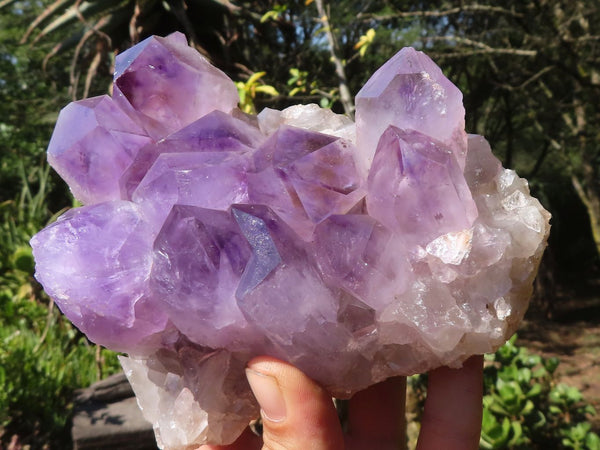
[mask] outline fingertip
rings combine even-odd
[[[481,429],[483,388],[483,356],[477,355],[466,360],[460,369],[451,369],[447,367],[442,367],[429,372],[427,395],[417,449],[424,450],[443,448],[450,450],[454,449],[459,450],[478,449]]]
[[[248,363],[246,372],[249,384],[260,406],[263,419],[263,438],[266,448],[303,449],[343,449],[343,441],[341,429],[331,397],[324,389],[295,367],[285,362],[269,357],[256,357]]]
[[[246,376],[251,387],[253,393],[258,402],[261,407],[261,413],[264,419],[273,422],[283,422],[286,418],[287,412],[284,397],[276,377],[268,374],[268,372],[253,368],[248,367],[246,370]]]

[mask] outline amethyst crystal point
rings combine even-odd
[[[150,336],[163,330],[166,324],[166,316],[156,309],[148,307],[150,292],[147,285],[152,263],[152,239],[139,208],[133,202],[115,201],[71,210],[35,236],[31,241],[36,262],[36,277],[68,318],[93,341],[113,349],[138,354]]]
[[[248,195],[251,203],[268,205],[305,240],[310,240],[316,224],[333,214],[345,214],[364,197],[361,180],[355,167],[353,156],[355,148],[350,142],[331,136],[284,125],[256,151],[254,158],[257,173],[248,176]]]
[[[437,143],[427,136],[415,131],[403,131],[390,126],[381,137],[369,175],[368,184],[367,207],[370,215],[395,232],[409,238],[417,244],[424,245],[442,234],[470,228],[477,215],[477,210],[464,176],[452,152],[441,143]]]
[[[311,105],[300,105],[251,117],[238,111],[235,84],[187,45],[182,34],[151,38],[117,56],[114,96],[79,101],[63,109],[49,148],[49,160],[86,206],[69,212],[32,238],[37,278],[67,316],[94,341],[131,355],[121,361],[147,419],[153,423],[159,445],[169,450],[187,450],[205,444],[231,444],[259,411],[243,373],[251,357],[267,354],[294,364],[337,396],[345,398],[388,377],[423,372],[445,364],[457,368],[471,355],[494,351],[515,331],[524,314],[549,231],[549,216],[515,172],[503,169],[483,137],[465,134],[462,95],[425,54],[405,48],[377,71],[360,92],[356,101],[356,126],[347,118]]]
[[[356,100],[357,143],[359,150],[358,160],[360,168],[365,171],[369,168],[380,137],[389,125],[404,129],[410,128],[421,132],[447,145],[455,154],[460,167],[464,169],[464,160],[466,152],[466,138],[464,117],[465,113],[460,90],[445,77],[439,67],[426,55],[411,48],[404,48],[373,74],[357,95]]]
[[[153,145],[149,145],[141,149],[121,178],[120,183],[123,198],[131,199],[134,192],[160,155],[170,153],[190,153],[201,152],[224,153],[224,159],[231,154],[249,154],[266,139],[259,130],[242,121],[220,111],[213,111],[184,128]]]
[[[196,51],[184,44],[185,39],[179,32],[165,38],[153,36],[117,56],[114,80],[114,99],[126,110],[131,111],[150,136],[157,140],[180,129],[213,110],[218,110],[228,113],[237,106],[239,100],[236,87],[225,74],[213,66]]]
[[[174,206],[154,244],[154,258],[151,277],[151,286],[156,295],[156,307],[165,311],[178,329],[193,342],[214,348],[228,348],[233,350],[248,349],[252,342],[252,330],[236,304],[235,292],[244,271],[251,258],[251,247],[240,230],[230,213],[196,207]]]
[[[74,196],[84,204],[90,204],[120,199],[119,179],[132,161],[141,147],[151,142],[142,128],[137,125],[107,95],[71,103],[62,110],[48,148],[48,161],[69,185]]]
[[[312,319],[322,324],[329,321],[335,322],[337,311],[337,302],[333,293],[324,283],[305,246],[294,232],[269,208],[262,206],[235,205],[236,216],[242,230],[246,235],[253,234],[253,257],[249,263],[257,266],[246,269],[251,273],[259,273],[266,276],[254,289],[247,291],[251,284],[242,286],[237,301],[246,318],[257,325],[271,341],[283,346],[291,346],[294,339],[306,331],[306,323]],[[294,323],[289,322],[290,315],[295,318]],[[255,281],[249,278],[248,282]]]

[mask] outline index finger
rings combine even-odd
[[[457,450],[479,449],[479,444],[482,418],[483,378],[483,356],[473,356],[464,362],[463,367],[459,369],[452,369],[444,367],[433,370],[429,373],[427,397],[417,446],[417,450],[432,450],[436,449]]]
[[[406,391],[406,377],[393,377],[357,393],[349,400],[348,409],[348,435],[351,444],[349,448],[398,448],[405,439],[406,424],[405,415]]]

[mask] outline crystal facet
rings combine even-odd
[[[114,100],[125,110],[130,112],[153,139],[157,140],[182,128],[212,111],[217,110],[228,113],[237,106],[238,98],[237,89],[225,74],[210,64],[203,56],[187,45],[185,37],[179,32],[164,38],[152,36],[116,57],[114,80]]]
[[[48,150],[48,159],[85,206],[68,212],[32,238],[37,278],[67,317],[93,341],[128,354],[120,359],[146,418],[153,423],[159,445],[164,449],[183,450],[206,444],[231,444],[259,411],[243,373],[246,364],[253,356],[270,355],[292,363],[341,399],[389,377],[423,372],[442,365],[458,367],[471,355],[494,351],[515,331],[527,308],[532,285],[549,233],[549,215],[529,193],[527,182],[510,170],[503,169],[483,137],[465,134],[462,94],[424,53],[405,48],[375,73],[356,97],[356,122],[314,105],[299,105],[280,111],[268,109],[253,118],[240,113],[235,84],[187,45],[182,34],[151,38],[117,56],[114,94],[73,103],[62,111]]]
[[[48,148],[48,161],[69,185],[74,196],[84,204],[88,204],[120,199],[119,179],[129,166],[141,148],[152,141],[142,128],[136,125],[130,117],[117,106],[111,97],[102,96],[74,102],[64,108],[61,112]]]

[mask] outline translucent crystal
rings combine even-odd
[[[222,111],[228,113],[237,106],[238,100],[237,90],[229,78],[188,45],[184,35],[180,33],[175,33],[165,38],[152,36],[122,53],[116,56],[113,93],[116,102],[125,110],[130,112],[153,139],[157,140],[182,128],[214,110]]]
[[[108,95],[70,103],[61,112],[48,148],[48,161],[69,185],[74,196],[84,204],[88,204],[121,199],[119,184],[120,177],[130,165],[140,149],[151,141],[143,129],[138,126]]]
[[[408,47],[399,52],[374,73],[356,96],[357,144],[359,148],[357,160],[361,169],[368,170],[381,135],[391,125],[404,129],[416,130],[445,144],[452,150],[460,167],[464,168],[467,140],[464,128],[464,110],[461,91],[445,77],[439,67],[425,54]]]
[[[153,423],[159,445],[164,449],[185,450],[205,444],[230,444],[259,413],[244,374],[245,365],[254,355],[270,355],[291,362],[338,397],[345,398],[388,377],[423,372],[442,365],[458,367],[471,355],[494,351],[515,331],[527,308],[533,281],[549,232],[549,216],[514,171],[503,169],[483,137],[465,134],[462,94],[427,56],[410,48],[402,50],[372,76],[356,98],[356,122],[314,105],[300,105],[280,111],[266,110],[254,118],[236,109],[237,97],[234,83],[188,46],[180,33],[163,38],[151,37],[117,57],[113,98],[105,96],[70,104],[61,114],[47,154],[50,162],[87,206],[71,210],[32,238],[37,278],[67,317],[93,341],[130,355],[120,359],[146,418]]]

